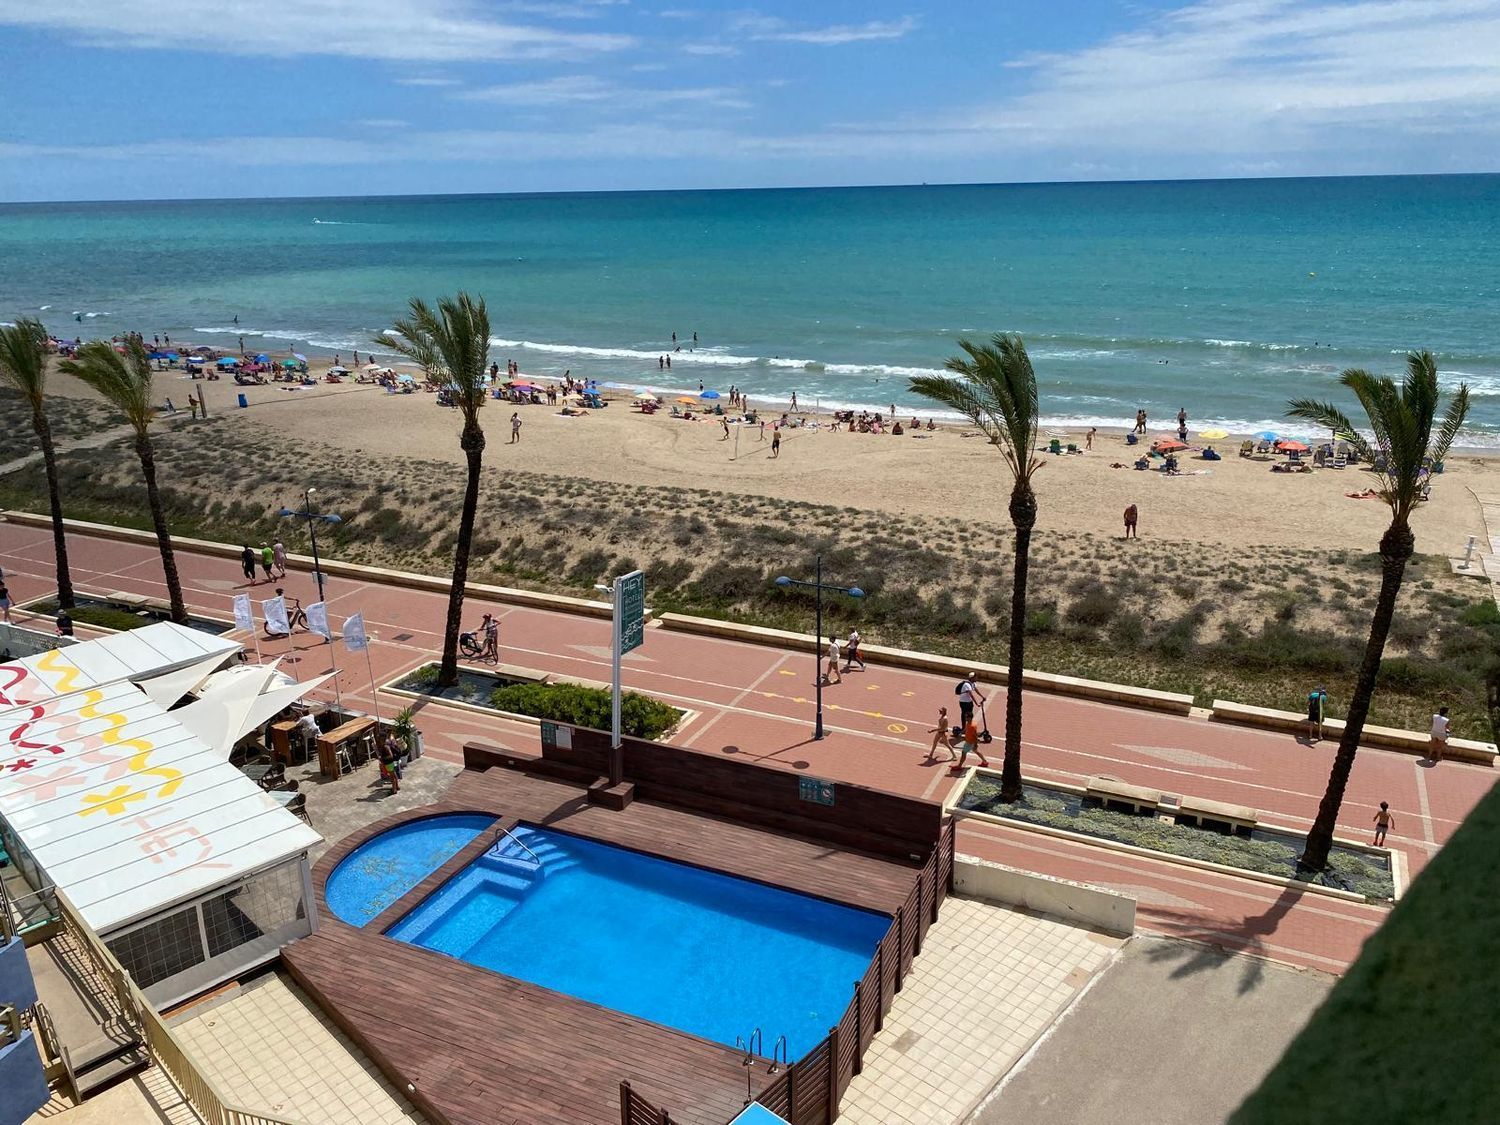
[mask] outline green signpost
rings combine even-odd
[[[620,652],[625,653],[640,647],[644,639],[644,576],[642,572],[636,571],[619,579],[620,595],[620,611],[619,630]]]

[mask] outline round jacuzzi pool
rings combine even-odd
[[[340,920],[362,928],[497,821],[490,814],[468,813],[441,815],[414,820],[377,834],[363,843],[337,864],[324,886],[327,906]]]

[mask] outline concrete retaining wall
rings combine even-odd
[[[608,619],[612,616],[612,603],[471,582],[465,585],[465,597],[478,597],[494,602],[522,605]],[[321,558],[321,568],[325,576],[348,578],[448,594],[451,589],[451,580],[385,568],[356,564]],[[67,529],[81,534],[156,546],[154,533],[75,520],[64,520]],[[242,546],[173,535],[173,544],[184,550],[239,561]],[[0,514],[6,521],[27,526],[50,527],[50,517],[26,512],[6,511]],[[310,556],[288,553],[288,561],[311,570],[314,562]]]
[[[966,855],[957,855],[953,882],[958,893],[990,902],[1021,907],[1075,924],[1114,934],[1128,936],[1134,933],[1136,902],[1130,897],[1091,886],[1026,872]]]
[[[1229,701],[1213,700],[1212,719],[1216,721],[1296,733],[1304,733],[1307,725],[1306,715],[1300,713],[1246,705]],[[1367,724],[1362,731],[1360,744],[1425,755],[1429,747],[1429,736],[1425,733]],[[1497,756],[1497,744],[1450,737],[1445,757],[1493,766]],[[1328,719],[1323,724],[1325,737],[1336,742],[1345,730],[1344,720]]]
[[[1027,689],[1184,715],[1191,713],[1193,696],[1026,670],[1023,683]],[[818,638],[802,633],[665,612],[657,617],[664,628],[811,653],[819,649]],[[1009,678],[1005,666],[865,643],[860,650],[867,659],[886,665],[951,676],[956,680],[975,670],[985,684],[1006,684]]]

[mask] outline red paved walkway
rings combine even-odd
[[[944,797],[953,783],[944,767],[921,764],[938,705],[953,705],[952,682],[944,677],[872,665],[825,691],[827,739],[811,741],[813,658],[754,645],[655,629],[626,661],[625,684],[695,711],[675,742],[910,794]],[[1291,737],[1041,694],[1027,694],[1025,757],[1028,775],[1070,781],[1102,772],[1168,792],[1228,800],[1258,808],[1266,821],[1294,828],[1309,826],[1326,781],[1334,743],[1308,748]],[[1138,898],[1142,926],[1334,971],[1350,961],[1385,911],[1024,832],[966,821],[960,837],[961,850],[1016,866],[1129,891]],[[1379,800],[1390,801],[1400,831],[1391,838],[1414,874],[1495,781],[1495,770],[1452,762],[1429,770],[1411,756],[1368,749],[1358,759],[1341,815],[1340,831],[1356,838],[1368,831]],[[438,594],[335,578],[327,584],[332,620],[363,610],[372,639],[370,658],[380,684],[432,658],[440,644],[445,598]],[[609,677],[609,622],[555,612],[503,605],[501,643],[505,662],[602,682]],[[163,596],[155,548],[76,535],[69,537],[75,584],[90,593],[124,591]],[[462,742],[479,736],[524,751],[537,745],[536,727],[427,703],[419,719],[430,753],[457,760]],[[0,556],[14,597],[20,600],[52,593],[50,533],[44,529],[0,524]],[[246,589],[237,561],[178,553],[187,600],[194,611],[229,619],[232,595]],[[304,636],[260,644],[264,656],[290,655],[299,676],[329,671],[330,648]],[[372,710],[371,680],[363,657],[346,653],[334,646],[344,702],[361,710]],[[284,585],[305,604],[317,598],[309,573],[292,572]],[[382,693],[379,710],[387,717],[409,701]],[[472,625],[489,606],[471,598],[465,619]],[[249,589],[258,600],[272,591],[259,583]]]

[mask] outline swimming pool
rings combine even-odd
[[[365,926],[494,823],[496,818],[487,814],[451,814],[415,820],[381,833],[364,842],[337,864],[326,882],[325,899],[329,909],[340,919],[354,926]]]
[[[767,1053],[782,1034],[792,1061],[817,1045],[843,1014],[891,921],[888,917],[557,832],[522,826],[506,841],[465,868],[388,931],[388,935],[512,977],[731,1046],[760,1027]]]

